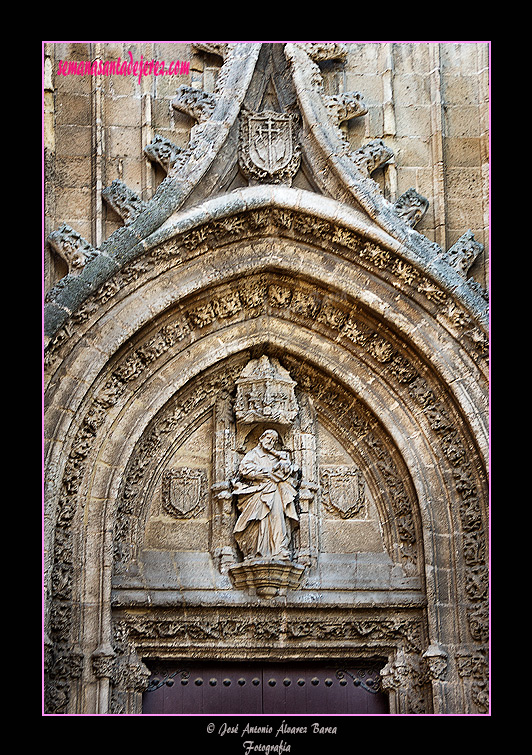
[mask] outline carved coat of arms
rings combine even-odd
[[[290,183],[299,166],[300,160],[300,148],[296,141],[296,118],[293,114],[283,113],[268,110],[255,113],[243,112],[241,119],[239,157],[240,167],[248,178],[252,180],[275,183]]]
[[[321,469],[322,503],[326,510],[343,519],[353,518],[364,514],[366,509],[365,502],[366,500],[364,478],[359,468],[341,467],[327,467]]]
[[[164,510],[176,518],[191,518],[199,513],[204,508],[207,491],[207,475],[205,469],[192,469],[185,467],[166,471],[163,476],[162,487],[162,502]]]

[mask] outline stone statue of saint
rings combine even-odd
[[[238,498],[238,507],[241,512],[234,529],[235,538],[246,560],[256,558],[290,560],[289,546],[291,537],[291,523],[297,525],[299,519],[294,502],[297,492],[294,486],[294,475],[298,468],[291,463],[288,452],[276,450],[275,445],[279,437],[275,430],[269,429],[260,436],[257,446],[245,455],[239,467],[239,480],[234,490]]]

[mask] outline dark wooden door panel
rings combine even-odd
[[[388,698],[381,690],[378,666],[316,663],[222,663],[212,662],[175,666],[165,664],[154,667],[148,691],[144,694],[143,714],[320,714],[324,715],[388,713]]]
[[[144,695],[143,704],[143,713],[156,713],[163,714],[173,713],[186,714],[209,713],[226,713],[234,711],[241,713],[258,714],[262,713],[262,679],[260,671],[241,664],[194,664],[182,669],[163,666],[155,668],[147,691]]]

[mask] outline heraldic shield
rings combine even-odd
[[[162,492],[163,507],[166,512],[177,518],[190,518],[197,515],[204,508],[207,488],[207,475],[205,470],[201,469],[180,468],[166,471],[163,477]]]
[[[294,114],[282,113],[271,111],[264,111],[257,113],[243,113],[241,124],[239,157],[242,170],[251,179],[278,183],[290,183],[299,166],[300,160],[300,149],[295,140],[296,120]]]
[[[366,499],[364,479],[361,472],[358,468],[338,467],[321,468],[320,472],[322,487],[322,503],[327,511],[343,519],[364,515]]]

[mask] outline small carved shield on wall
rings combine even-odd
[[[244,172],[249,178],[277,183],[284,182],[290,182],[299,166],[300,158],[300,150],[294,139],[295,120],[292,114],[269,111],[262,111],[258,113],[245,113],[242,117],[240,137],[240,165]]]
[[[176,518],[192,518],[201,512],[205,506],[207,494],[207,472],[203,469],[192,469],[185,467],[168,470],[164,473],[162,483],[162,504],[165,511]]]
[[[364,479],[360,470],[355,467],[327,467],[320,470],[322,490],[321,498],[324,508],[331,513],[343,519],[364,515],[366,511],[366,500]]]

